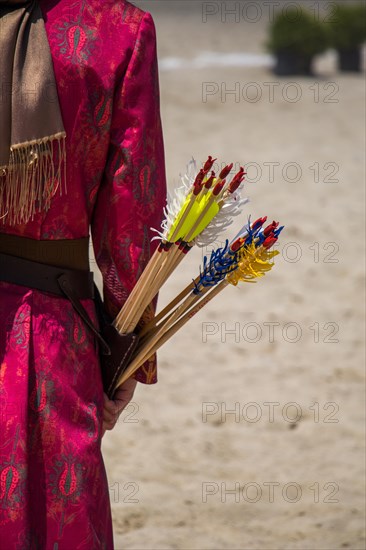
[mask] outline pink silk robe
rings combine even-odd
[[[160,226],[165,197],[165,177],[163,144],[159,107],[159,92],[154,24],[150,15],[122,0],[41,0],[52,55],[60,103],[67,137],[67,194],[55,195],[49,212],[35,215],[34,220],[22,226],[9,227],[5,219],[0,222],[0,232],[40,239],[69,239],[86,237],[91,229],[96,259],[103,275],[105,300],[111,314],[115,313],[127,297],[152,252],[150,228]],[[108,486],[101,452],[101,432],[103,393],[95,340],[67,300],[27,288],[0,282],[0,548],[6,550],[72,550],[113,549],[113,540]],[[136,377],[142,383],[156,382],[156,364],[152,361],[139,370]],[[95,320],[94,302],[86,299],[83,304]]]

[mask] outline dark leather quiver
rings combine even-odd
[[[112,399],[115,391],[118,380],[123,373],[127,368],[138,343],[139,338],[136,333],[120,334],[113,325],[111,319],[105,310],[103,302],[96,285],[94,291],[94,300],[100,328],[100,333],[108,348],[104,345],[100,345],[100,356],[101,368],[104,392]]]
[[[100,357],[102,377],[104,390],[110,399],[113,399],[114,394],[118,380],[128,366],[133,353],[138,343],[138,336],[134,333],[125,334],[123,335],[119,334],[113,325],[108,325],[103,329],[102,334],[111,349],[111,355],[105,355],[101,349]]]

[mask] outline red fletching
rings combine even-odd
[[[232,163],[229,165],[225,166],[222,170],[219,175],[219,178],[222,179],[226,178],[228,174],[229,174],[233,167],[233,163]]]
[[[201,185],[203,180],[205,176],[205,171],[202,169],[201,168],[197,175],[194,182],[194,186],[198,186]]]
[[[210,189],[212,185],[215,178],[215,172],[213,171],[212,170],[211,175],[204,184],[206,189]]]
[[[201,191],[203,187],[203,186],[202,182],[201,184],[195,184],[193,191],[193,193],[195,196],[199,195],[199,194]]]
[[[216,184],[212,192],[213,195],[215,196],[219,195],[223,188],[226,183],[226,181],[224,178],[222,181]]]
[[[217,159],[213,159],[210,155],[204,165],[203,169],[206,174],[212,167],[214,163]]]
[[[270,236],[266,238],[263,243],[263,247],[267,249],[271,248],[276,241],[277,241],[277,237]]]
[[[231,193],[235,192],[240,185],[241,183],[244,179],[244,177],[246,174],[243,167],[240,167],[240,168],[239,172],[235,175],[229,186],[228,191]]]
[[[263,233],[267,238],[273,231],[273,230],[277,228],[279,224],[279,222],[276,222],[274,221],[266,227],[263,232]]]
[[[253,230],[255,230],[262,226],[267,220],[267,216],[266,216],[262,218],[259,218],[255,221],[252,223],[251,228]]]

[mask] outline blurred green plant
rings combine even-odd
[[[303,56],[310,58],[326,50],[329,44],[329,36],[324,24],[316,20],[313,14],[303,9],[290,8],[276,16],[271,25],[269,31],[269,39],[267,46],[272,53],[286,52]]]
[[[338,50],[351,50],[361,45],[366,39],[366,5],[364,2],[355,4],[337,4],[334,13],[333,20],[327,24],[328,29],[329,45]]]

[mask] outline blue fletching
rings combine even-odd
[[[274,230],[273,233],[274,237],[278,237],[281,232],[284,228],[284,226],[280,226],[280,227]]]
[[[248,227],[248,232],[247,236],[245,240],[245,244],[248,245],[252,244],[253,239],[254,235],[254,233],[249,224]]]
[[[228,240],[226,240],[225,247],[212,251],[209,261],[205,255],[203,263],[203,270],[200,270],[200,280],[194,285],[193,294],[199,294],[204,287],[214,286],[225,279],[226,275],[236,268],[237,264],[237,254],[229,254],[230,250]]]

